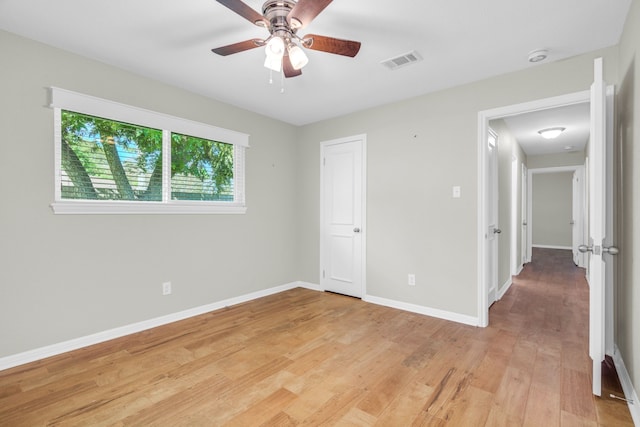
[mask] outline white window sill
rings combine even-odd
[[[245,214],[247,207],[236,204],[208,202],[195,202],[173,201],[169,203],[157,202],[104,201],[60,201],[50,204],[55,214],[171,214]]]

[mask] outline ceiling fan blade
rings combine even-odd
[[[212,53],[213,52],[219,55],[224,56],[237,53],[255,48],[264,45],[264,41],[260,39],[252,39],[244,41],[224,46],[212,49]]]
[[[287,17],[288,22],[295,28],[298,29],[306,27],[314,18],[332,2],[332,0],[298,0],[297,4],[293,8],[289,13]]]
[[[352,57],[356,56],[361,46],[361,42],[340,39],[329,37],[312,34],[308,34],[303,38],[304,42],[303,45],[310,49],[336,54]]]
[[[240,0],[216,0],[221,4],[225,6],[239,15],[243,17],[252,23],[259,26],[268,27],[270,23],[259,13]]]
[[[283,56],[283,61],[282,63],[284,75],[288,78],[298,76],[302,74],[302,72],[303,71],[294,69],[291,63],[290,59],[288,55],[284,55],[286,56]]]

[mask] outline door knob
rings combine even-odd
[[[501,229],[497,228],[494,228],[493,233],[496,234],[500,234],[502,232]]]
[[[592,252],[593,252],[593,246],[581,245],[578,248],[578,249],[581,253]]]
[[[354,233],[360,233],[361,229],[360,231],[360,228],[356,227],[353,229]]]
[[[619,249],[618,248],[614,246],[606,247],[603,246],[602,250],[604,253],[608,253],[611,255],[616,255],[619,253]]]

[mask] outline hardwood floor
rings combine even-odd
[[[634,426],[625,403],[611,398],[594,398],[590,392],[590,360],[587,353],[588,291],[582,270],[575,267],[565,251],[538,250],[504,297],[491,307],[489,328],[477,328],[379,306],[335,294],[296,289],[73,352],[0,372],[0,426],[109,426],[262,426],[331,425],[370,426]],[[607,364],[604,395],[623,393]]]

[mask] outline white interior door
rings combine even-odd
[[[591,88],[591,137],[589,145],[588,161],[589,223],[589,243],[580,249],[589,253],[588,266],[588,279],[590,292],[589,352],[593,365],[593,394],[601,396],[601,364],[605,356],[605,327],[606,267],[604,250],[608,250],[603,245],[606,235],[607,169],[606,90],[606,86],[603,79],[602,58],[597,58],[594,62],[594,82]]]
[[[488,145],[488,154],[487,181],[488,185],[487,192],[487,218],[488,222],[486,232],[487,252],[487,264],[488,268],[487,275],[488,290],[487,301],[487,307],[497,300],[498,282],[498,269],[499,241],[498,237],[501,231],[498,227],[498,161],[497,134],[490,129],[487,143]]]
[[[364,187],[365,183],[364,174],[365,169],[364,156],[364,136],[325,142],[321,147],[321,186],[321,287],[325,290],[361,298],[364,291],[364,211]]]
[[[523,164],[522,166],[521,189],[521,214],[522,218],[521,229],[521,264],[523,265],[530,262],[528,238],[528,168]]]

